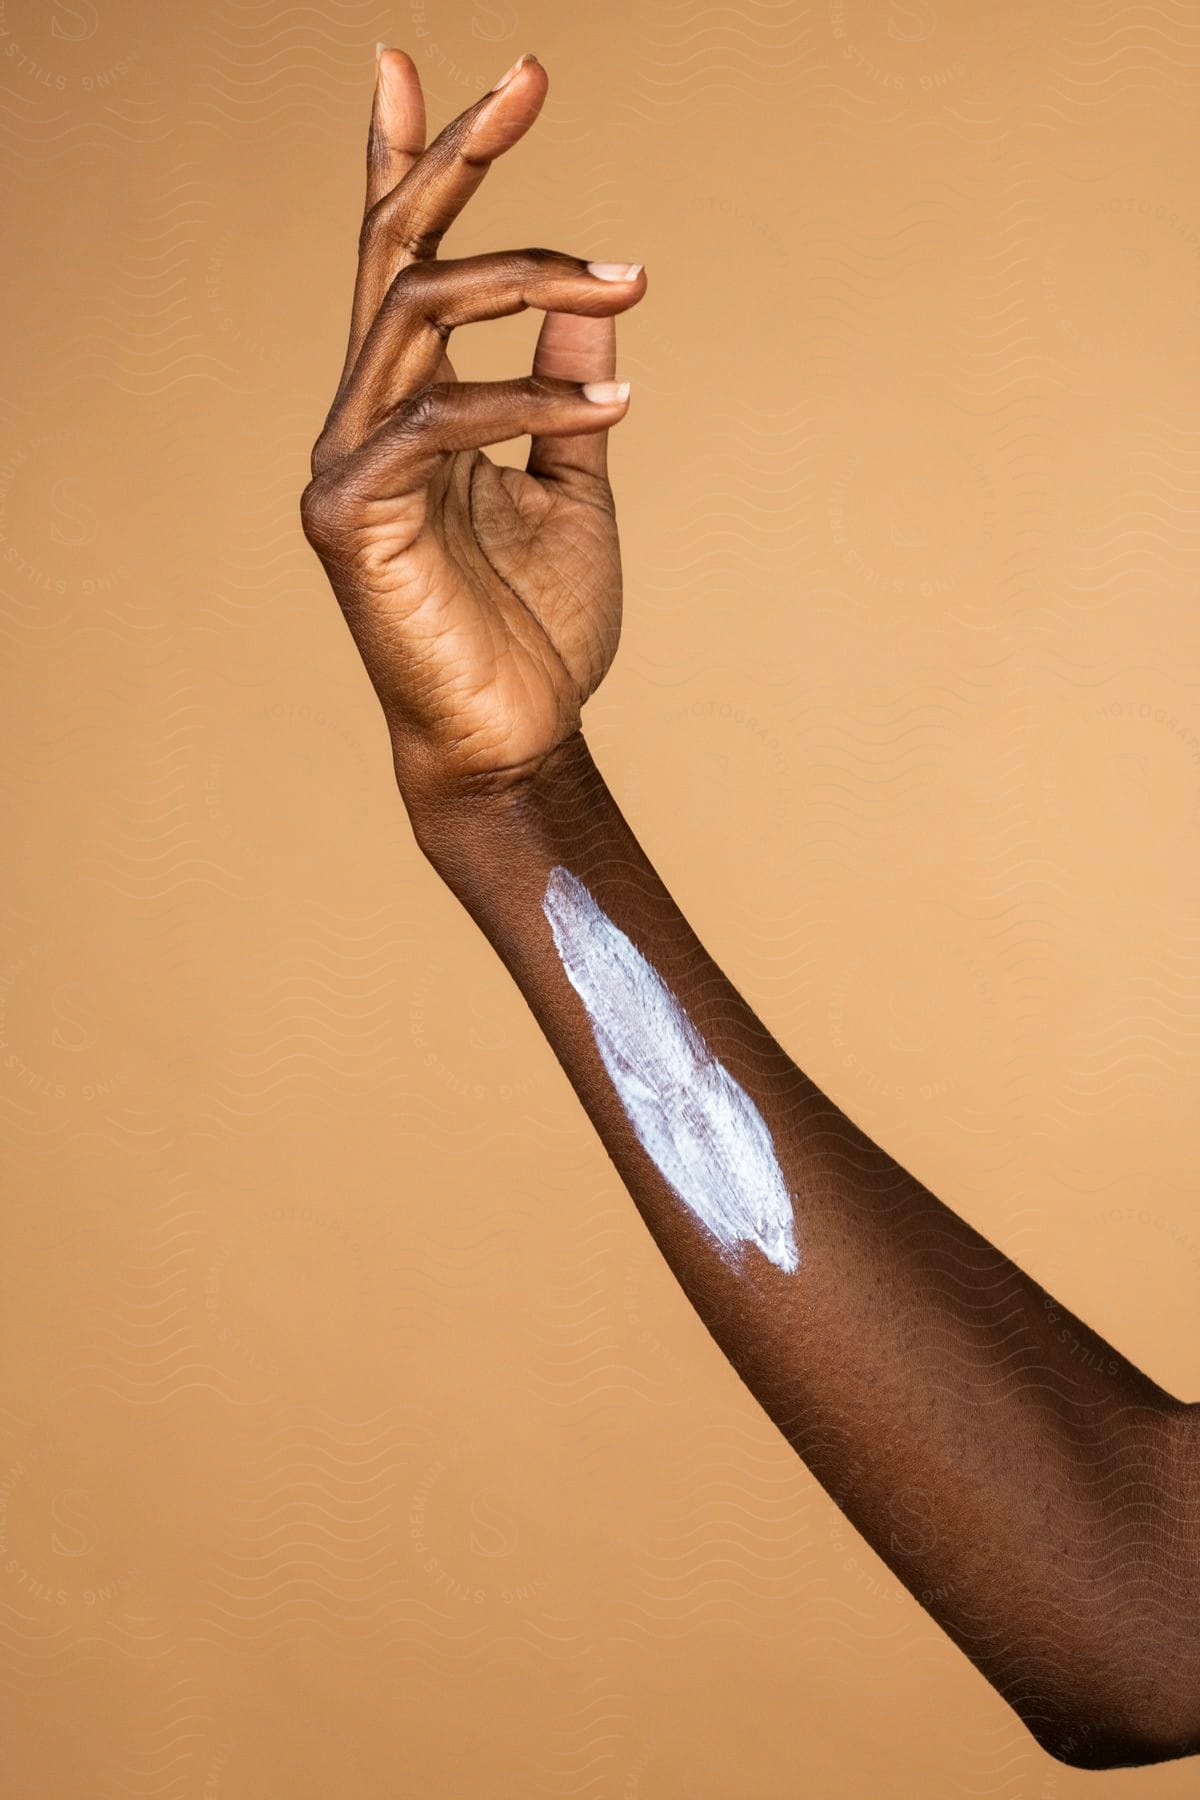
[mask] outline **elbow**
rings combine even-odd
[[[1096,1770],[1146,1766],[1200,1754],[1200,1567],[1195,1552],[1169,1520],[1192,1516],[1200,1493],[1200,1406],[1172,1403],[1165,1413],[1167,1429],[1160,1458],[1160,1497],[1142,1524],[1154,1547],[1149,1559],[1140,1565],[1136,1605],[1118,1605],[1115,1591],[1104,1602],[1098,1581],[1092,1591],[1097,1602],[1086,1621],[1077,1615],[1072,1648],[1057,1658],[1053,1677],[1043,1662],[1042,1706],[1011,1702],[1041,1746],[1059,1761],[1074,1768]]]
[[[1049,1722],[1044,1715],[1036,1718],[1023,1714],[1024,1722],[1044,1750],[1061,1763],[1080,1770],[1109,1770],[1145,1766],[1175,1760],[1200,1753],[1200,1710],[1194,1701],[1184,1704],[1166,1693],[1147,1701],[1143,1696],[1138,1703],[1119,1700],[1105,1709],[1083,1705]]]

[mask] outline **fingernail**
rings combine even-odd
[[[377,69],[383,52],[389,47],[383,41],[377,42],[375,50]]]
[[[640,263],[589,262],[586,266],[589,273],[600,279],[610,281],[627,281],[635,279],[643,267]]]
[[[595,403],[609,404],[626,400],[630,392],[630,382],[626,381],[604,381],[590,382],[582,384],[582,394],[588,400]]]
[[[536,60],[535,53],[527,52],[522,55],[499,80],[490,91],[495,92],[507,85],[521,68],[528,62]]]

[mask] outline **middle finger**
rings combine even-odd
[[[397,274],[372,326],[331,425],[326,452],[341,455],[363,439],[403,400],[435,378],[449,333],[459,325],[512,315],[529,307],[552,313],[602,317],[619,313],[641,299],[647,286],[642,265],[603,262],[591,263],[560,252],[535,248],[411,265]]]

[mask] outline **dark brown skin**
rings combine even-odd
[[[856,1527],[1055,1757],[1089,1769],[1159,1761],[1200,1751],[1200,1430],[1197,1413],[1133,1368],[880,1149],[799,1070],[704,951],[635,839],[587,751],[579,711],[610,665],[620,629],[620,563],[606,463],[606,431],[626,414],[625,399],[588,400],[581,385],[614,377],[614,314],[642,298],[646,279],[600,280],[575,256],[539,250],[438,262],[440,239],[495,157],[514,144],[538,115],[548,78],[534,60],[456,119],[426,148],[420,83],[410,58],[393,49],[382,55],[369,147],[367,208],[347,365],[317,450],[301,511],[386,711],[399,786],[421,849],[508,965],[674,1274],[747,1386]],[[769,1127],[794,1203],[800,1270],[786,1274],[751,1247],[737,1271],[661,1177],[631,1128],[554,945],[541,903],[553,867],[566,866],[657,970],[717,1057],[751,1096]],[[444,350],[449,327],[527,306],[546,311],[532,376],[501,383],[457,384]],[[529,433],[533,443],[525,472],[495,466],[482,447]]]

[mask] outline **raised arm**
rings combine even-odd
[[[438,263],[439,240],[494,158],[521,137],[542,105],[547,76],[530,60],[425,147],[420,87],[410,59],[392,50],[382,57],[368,160],[368,202],[349,355],[301,509],[388,716],[398,782],[421,848],[509,967],[677,1279],[750,1390],[853,1523],[1056,1757],[1085,1768],[1155,1761],[1200,1750],[1200,1462],[1195,1414],[1117,1355],[871,1141],[795,1066],[698,942],[628,827],[587,750],[579,710],[610,664],[619,630],[620,572],[606,464],[606,429],[625,415],[626,395],[614,387],[614,315],[646,291],[642,272],[536,249]],[[531,378],[459,385],[444,352],[450,327],[528,306],[546,311]],[[530,433],[527,470],[496,467],[480,447]]]

